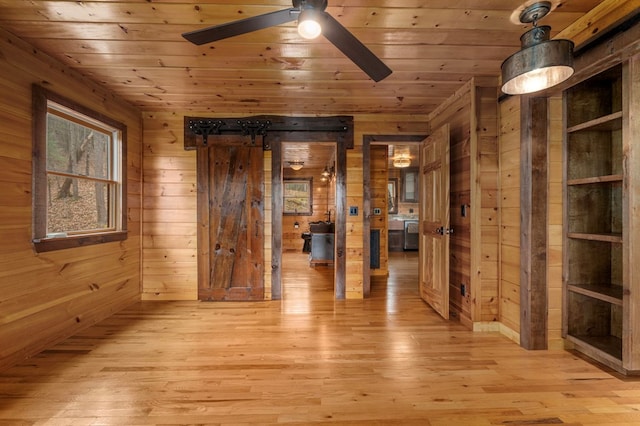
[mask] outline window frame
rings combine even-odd
[[[402,169],[401,174],[402,189],[401,194],[401,201],[405,203],[418,203],[419,185],[419,167],[410,167],[405,169]],[[410,178],[413,182],[413,196],[410,196],[407,189]]]
[[[310,177],[306,178],[284,178],[283,181],[282,197],[283,207],[283,215],[296,216],[294,215],[303,216],[311,216],[313,213],[313,178]],[[286,191],[287,184],[298,184],[300,183],[304,183],[308,185],[308,192],[306,196],[308,200],[309,209],[304,211],[294,211],[286,210],[286,198],[301,198],[299,197],[287,197],[287,189]]]
[[[32,210],[33,208],[32,241],[36,253],[127,240],[127,127],[122,123],[36,84],[32,86],[33,122],[33,148],[32,155],[33,173],[32,177],[33,187]],[[119,181],[116,185],[116,205],[113,210],[114,218],[114,228],[103,231],[93,231],[89,233],[51,237],[47,235],[47,199],[48,195],[47,184],[47,116],[50,103],[54,103],[62,107],[104,124],[117,130],[120,136],[118,151],[119,157],[113,159],[119,163],[114,165],[119,175],[115,180]]]

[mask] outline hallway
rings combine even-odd
[[[565,351],[526,351],[497,333],[472,333],[458,324],[443,320],[418,298],[417,281],[407,272],[411,254],[397,253],[389,280],[375,280],[370,299],[334,301],[331,286],[321,277],[334,273],[330,267],[299,267],[284,287],[284,301],[211,303],[191,302],[142,302],[131,307],[31,359],[0,374],[0,425],[78,425],[115,424],[119,425],[288,423],[293,424],[329,423],[346,425],[401,424],[431,425],[640,424],[640,383],[634,379],[620,379]]]

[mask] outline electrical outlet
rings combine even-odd
[[[466,286],[465,284],[461,284],[460,287],[461,295],[464,297],[466,294]]]
[[[381,215],[381,209],[379,208],[374,208],[373,210],[373,214],[376,215]]]
[[[349,211],[349,215],[352,216],[358,216],[358,207],[356,206],[350,206]]]

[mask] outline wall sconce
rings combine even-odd
[[[299,229],[299,225],[300,226],[298,221],[297,221],[295,222],[294,223],[294,229]]]
[[[533,23],[533,28],[521,35],[521,50],[512,55],[504,61],[501,67],[503,84],[502,91],[507,94],[516,95],[531,93],[552,87],[568,79],[573,73],[573,49],[574,45],[572,41],[562,39],[550,40],[550,26],[537,27],[537,21],[547,15],[551,9],[551,2],[541,1],[526,7],[519,16],[520,22],[525,23]]]
[[[330,167],[326,166],[325,167],[321,173],[321,181],[323,182],[327,182],[334,177],[335,172],[333,167],[329,168]]]
[[[290,168],[294,170],[294,171],[298,171],[302,169],[304,164],[304,162],[302,161],[289,161],[288,163]]]

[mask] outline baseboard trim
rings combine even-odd
[[[520,334],[514,330],[510,329],[502,323],[493,321],[489,322],[473,322],[473,332],[498,332],[519,345],[520,343]]]

